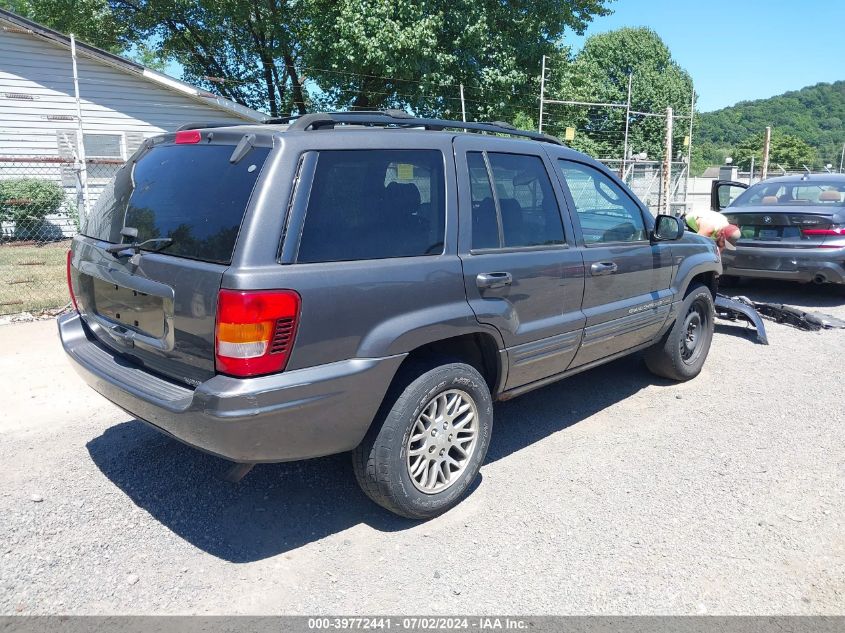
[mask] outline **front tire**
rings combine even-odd
[[[703,367],[712,341],[715,324],[715,311],[713,297],[707,286],[697,283],[690,287],[684,300],[681,305],[674,325],[659,343],[646,350],[645,361],[650,371],[656,375],[678,381],[687,381],[697,376]]]
[[[493,413],[492,398],[484,378],[471,366],[461,363],[449,363],[422,372],[406,386],[407,380],[402,381],[389,392],[380,418],[376,419],[366,437],[353,453],[353,466],[356,478],[363,491],[375,502],[394,513],[412,519],[429,519],[449,510],[461,500],[477,475],[486,455],[492,430]]]

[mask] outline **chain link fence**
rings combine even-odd
[[[663,172],[665,165],[659,161],[623,161],[619,159],[601,159],[600,161],[610,169],[617,173],[638,198],[656,213],[663,194],[662,189],[664,185]],[[669,211],[678,214],[683,212],[687,203],[687,164],[683,161],[671,162],[669,190]]]
[[[66,255],[70,240],[78,231],[80,214],[84,213],[86,189],[88,203],[91,207],[122,164],[122,160],[88,160],[84,169],[76,160],[59,157],[18,156],[0,156],[0,315],[23,313],[37,314],[61,308],[69,302],[65,277]]]

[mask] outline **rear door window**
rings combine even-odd
[[[541,157],[533,156],[490,152],[488,155],[499,206],[505,247],[522,247],[546,245],[559,245],[565,243],[562,222],[550,179]]]
[[[472,248],[477,250],[496,248],[500,246],[499,222],[491,184],[483,155],[479,152],[471,152],[467,154],[467,159],[471,188],[472,218]]]
[[[298,262],[307,263],[437,255],[443,253],[445,229],[445,195],[443,154],[436,150],[331,150],[320,152],[310,194],[297,257]]]
[[[547,245],[560,245],[565,242],[561,217],[550,179],[541,158],[536,156],[488,152],[489,172],[483,154],[479,152],[468,152],[467,157],[472,199],[472,249],[533,247]]]
[[[253,188],[269,152],[269,148],[256,147],[237,163],[228,162],[235,146],[206,144],[186,146],[176,145],[160,145],[152,148],[120,170],[112,184],[104,190],[81,232],[85,235],[111,242],[121,242],[120,230],[129,226],[138,230],[137,242],[158,238],[170,238],[174,241],[163,250],[166,254],[219,263],[230,263],[235,243]]]

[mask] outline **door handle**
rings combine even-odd
[[[512,285],[512,274],[504,272],[479,273],[476,278],[476,284],[479,289],[497,289]]]
[[[606,275],[614,273],[618,270],[618,265],[614,262],[598,262],[592,264],[590,268],[591,273],[593,276],[597,276]]]

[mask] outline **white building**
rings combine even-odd
[[[70,37],[4,10],[0,9],[0,178],[22,177],[42,177],[61,182],[69,192],[78,188],[79,174],[77,139],[81,129],[87,165],[87,185],[90,205],[121,162],[127,159],[147,137],[173,130],[186,123],[219,122],[254,122],[266,118],[263,114],[131,61],[80,42],[76,43],[81,122],[78,118]]]

